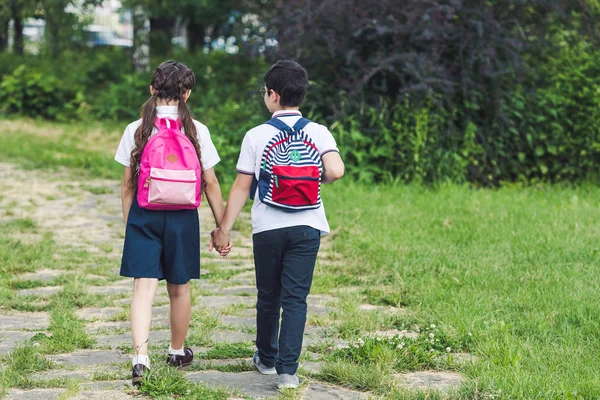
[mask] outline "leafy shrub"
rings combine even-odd
[[[137,74],[131,74],[122,77],[119,81],[108,85],[104,90],[99,91],[93,101],[93,116],[100,119],[107,119],[132,122],[140,117],[140,108],[150,96],[149,87],[150,78],[146,76]]]
[[[80,107],[85,107],[84,99],[81,93],[69,87],[65,87],[59,79],[54,76],[46,74],[22,65],[15,69],[11,75],[5,76],[0,85],[0,96],[3,100],[2,108],[3,112],[16,113],[32,117],[40,117],[51,119],[65,120],[76,115]]]

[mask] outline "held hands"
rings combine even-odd
[[[209,251],[212,251],[213,248],[219,252],[222,257],[226,258],[230,251],[232,247],[231,240],[231,232],[223,232],[221,229],[217,228],[211,232],[211,238],[209,246]]]

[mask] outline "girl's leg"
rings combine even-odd
[[[148,342],[151,322],[152,310],[152,305],[158,286],[158,279],[152,278],[134,278],[134,290],[131,304],[130,315],[134,352],[137,355],[147,355],[148,351]]]
[[[170,299],[170,309],[171,341],[171,348],[175,350],[183,349],[185,339],[187,335],[190,321],[191,313],[190,284],[189,282],[185,284],[175,284],[167,283],[167,289]]]

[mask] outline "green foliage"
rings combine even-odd
[[[515,141],[519,141],[517,157],[518,169],[510,172],[519,179],[546,178],[552,180],[571,180],[598,174],[597,160],[600,153],[600,84],[597,79],[600,72],[600,50],[577,37],[576,33],[561,31],[554,35],[556,44],[553,51],[534,73],[538,75],[539,88],[533,93],[528,93],[521,89],[513,95],[511,105],[514,122],[518,135],[512,135]]]
[[[51,75],[47,75],[22,65],[15,69],[11,75],[5,76],[0,85],[0,97],[4,99],[2,106],[2,112],[16,113],[33,117],[42,117],[50,119],[65,119],[77,113],[78,109],[84,104],[82,94],[63,86],[59,79]]]

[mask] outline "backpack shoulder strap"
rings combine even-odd
[[[296,123],[293,127],[293,130],[296,131],[304,129],[306,125],[311,122],[311,121],[305,118],[301,117]]]
[[[280,131],[284,131],[288,132],[292,129],[290,127],[278,118],[275,117],[270,120],[266,121],[265,124],[270,125],[276,128]]]

